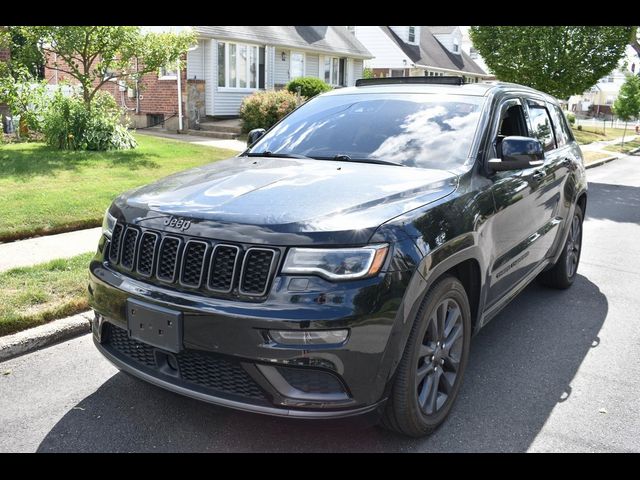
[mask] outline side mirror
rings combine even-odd
[[[248,133],[247,142],[247,146],[249,147],[252,145],[264,135],[266,131],[264,128],[258,128],[252,130]]]
[[[517,136],[510,136],[503,139],[501,145],[502,154],[501,158],[490,159],[487,164],[492,170],[497,171],[520,170],[543,165],[544,161],[544,150],[541,142],[534,138]]]

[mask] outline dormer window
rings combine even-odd
[[[453,41],[453,52],[455,53],[459,53],[459,40],[456,38],[454,38]]]
[[[408,29],[408,42],[411,43],[415,43],[415,38],[416,36],[415,31],[416,27],[414,26],[409,26]]]

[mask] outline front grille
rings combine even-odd
[[[178,284],[186,289],[200,290],[210,295],[240,295],[240,299],[251,300],[245,297],[253,297],[257,300],[266,294],[280,254],[277,248],[242,247],[237,245],[230,245],[173,234],[164,235],[160,232],[118,223],[114,228],[108,251],[108,259],[111,265],[127,273],[133,272],[151,282],[159,281],[165,284]]]
[[[264,295],[270,274],[274,257],[274,251],[260,248],[251,248],[246,252],[244,261],[240,287],[240,292],[255,295]]]
[[[119,328],[105,322],[105,330],[104,334],[107,342],[114,349],[138,363],[151,367],[155,367],[156,363],[154,355],[153,347],[133,339],[130,339],[126,330]]]
[[[137,241],[139,234],[138,230],[128,227],[125,232],[122,242],[122,255],[120,263],[122,267],[128,270],[132,270],[134,265],[135,259],[136,247]]]
[[[113,263],[118,263],[119,259],[120,247],[121,243],[121,239],[124,228],[122,224],[116,224],[113,230],[109,253],[109,261]]]
[[[213,252],[210,264],[210,269],[208,279],[208,288],[213,291],[228,292],[233,288],[233,284],[239,251],[238,247],[226,245],[217,245]]]
[[[179,250],[181,241],[179,239],[172,237],[165,237],[161,243],[157,273],[158,279],[170,282],[174,282]]]
[[[327,372],[305,368],[300,368],[278,367],[278,371],[291,386],[306,393],[317,393],[321,394],[340,393],[344,393],[344,389],[340,381],[333,375]]]
[[[191,384],[219,393],[235,395],[254,400],[265,401],[265,396],[263,392],[238,362],[229,360],[218,355],[192,350],[186,350],[175,355],[178,365],[178,375],[182,382]],[[126,357],[131,361],[153,369],[158,369],[153,347],[129,338],[127,331],[110,323],[104,323],[104,345]]]
[[[155,232],[145,232],[141,238],[137,262],[137,270],[140,274],[148,277],[152,275],[155,256],[155,252],[159,237]]]
[[[181,274],[181,284],[197,288],[200,286],[204,267],[204,261],[208,245],[204,242],[198,241],[188,241],[185,247],[183,264]]]

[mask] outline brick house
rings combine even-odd
[[[181,90],[184,129],[199,128],[207,119],[232,118],[238,116],[242,100],[256,91],[281,89],[293,78],[304,76],[315,76],[336,87],[355,85],[355,80],[362,77],[364,60],[372,57],[368,50],[343,26],[193,26],[197,36],[197,46],[186,54],[186,68],[180,69],[180,83],[177,68],[166,68],[157,73],[149,73],[142,77],[139,93],[116,80],[107,82],[102,88],[110,92],[122,106],[128,110],[130,117],[138,128],[162,123],[169,130],[178,130],[178,83]],[[53,85],[65,80],[65,74],[46,67],[45,78]]]
[[[2,120],[4,116],[4,115],[8,114],[8,109],[6,105],[7,104],[0,103],[0,135],[2,132]],[[0,47],[0,62],[4,62],[8,60],[10,56],[10,52],[9,49],[1,49]]]

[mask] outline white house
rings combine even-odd
[[[354,26],[348,28],[375,58],[365,60],[365,68],[371,68],[375,77],[400,76],[452,76],[461,76],[471,82],[477,82],[489,76],[462,49],[462,32],[459,26]]]

